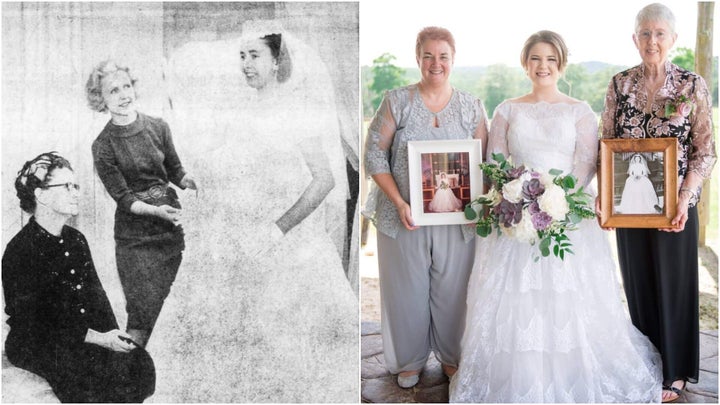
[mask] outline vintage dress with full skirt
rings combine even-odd
[[[456,197],[454,193],[446,181],[442,181],[440,185],[437,189],[433,198],[428,205],[428,209],[432,212],[451,212],[460,210],[463,206],[462,201]]]
[[[271,238],[274,223],[296,202],[312,179],[300,147],[314,137],[325,137],[326,155],[345,171],[333,100],[325,99],[331,106],[302,98],[307,92],[293,90],[286,82],[276,97],[260,100],[255,90],[246,86],[234,87],[226,102],[218,102],[212,114],[177,127],[187,135],[184,139],[198,140],[189,162],[200,186],[199,195],[183,202],[187,245],[184,264],[166,304],[150,348],[167,354],[157,356],[158,382],[155,399],[163,402],[272,403],[319,402],[356,402],[359,395],[358,360],[358,301],[342,269],[341,258],[327,228],[328,219],[345,228],[345,212],[330,219],[330,201],[345,204],[347,186],[333,169],[336,185],[320,206],[284,236],[276,240]],[[295,57],[293,81],[303,65]],[[190,136],[203,133],[203,140]],[[174,105],[179,109],[179,96]]]
[[[468,309],[460,366],[450,385],[450,401],[455,402],[640,402],[660,401],[661,364],[655,348],[631,323],[621,300],[621,291],[607,237],[594,220],[584,220],[578,229],[569,233],[575,254],[566,255],[564,261],[552,256],[534,260],[540,255],[538,247],[503,235],[477,239],[476,260],[468,289]],[[597,152],[596,121],[588,104],[519,104],[505,102],[496,110],[487,153],[501,152],[512,157],[516,166],[522,165],[544,171],[555,168],[574,173],[584,184],[594,175],[594,158]]]
[[[656,192],[652,183],[647,176],[637,175],[631,175],[627,177],[622,194],[621,201],[616,210],[620,213],[627,214],[658,214],[659,202]]]

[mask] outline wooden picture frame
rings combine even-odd
[[[673,137],[663,138],[618,139],[602,139],[600,143],[600,185],[601,211],[600,222],[603,227],[616,228],[673,228],[671,221],[676,216],[678,194],[677,185],[677,139]]]
[[[415,225],[433,225],[464,224],[473,222],[465,218],[464,211],[465,205],[482,192],[483,175],[479,166],[482,161],[482,144],[480,140],[467,139],[465,140],[419,141],[408,141],[408,155],[410,190],[410,204]]]

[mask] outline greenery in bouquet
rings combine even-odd
[[[469,203],[465,209],[465,217],[470,220],[476,220],[476,231],[479,236],[486,237],[491,234],[494,228],[497,232],[534,245],[537,243],[542,257],[548,257],[551,251],[556,257],[564,260],[565,254],[574,253],[567,232],[576,229],[578,224],[584,219],[594,218],[595,214],[590,205],[590,196],[580,187],[576,189],[577,180],[571,173],[562,177],[562,171],[554,169],[545,174],[522,166],[516,167],[502,154],[492,154],[493,163],[482,163],[480,166],[486,178],[491,184],[490,190]]]

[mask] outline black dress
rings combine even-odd
[[[127,353],[115,352],[94,344],[84,343],[88,329],[104,332],[119,328],[112,309],[96,273],[87,242],[82,232],[65,225],[59,238],[40,227],[33,216],[26,226],[8,243],[2,259],[2,280],[10,330],[5,345],[7,356],[12,364],[40,375],[47,380],[61,402],[141,402],[155,391],[155,371],[153,361],[145,350],[139,348]]]
[[[175,208],[181,208],[176,192],[168,183],[172,183],[181,188],[180,182],[186,174],[174,146],[169,126],[161,119],[138,113],[138,119],[126,126],[115,125],[111,120],[93,143],[92,150],[95,168],[107,191],[116,202],[115,225],[116,259],[118,272],[124,291],[128,316],[127,328],[152,331],[177,274],[185,247],[183,228],[158,217],[132,214],[130,207],[136,201],[142,201],[154,206],[169,205]]]

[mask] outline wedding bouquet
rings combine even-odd
[[[590,206],[589,197],[582,187],[574,191],[577,180],[570,174],[561,177],[562,171],[553,169],[546,173],[541,173],[523,166],[516,167],[501,154],[492,154],[493,160],[497,163],[483,163],[479,166],[492,185],[488,193],[480,196],[465,207],[465,217],[470,220],[477,220],[476,231],[479,236],[486,237],[492,232],[493,228],[506,235],[533,245],[539,241],[538,247],[543,257],[549,256],[551,249],[555,256],[563,260],[566,253],[573,253],[570,240],[566,233],[575,229],[582,219],[596,217]]]

